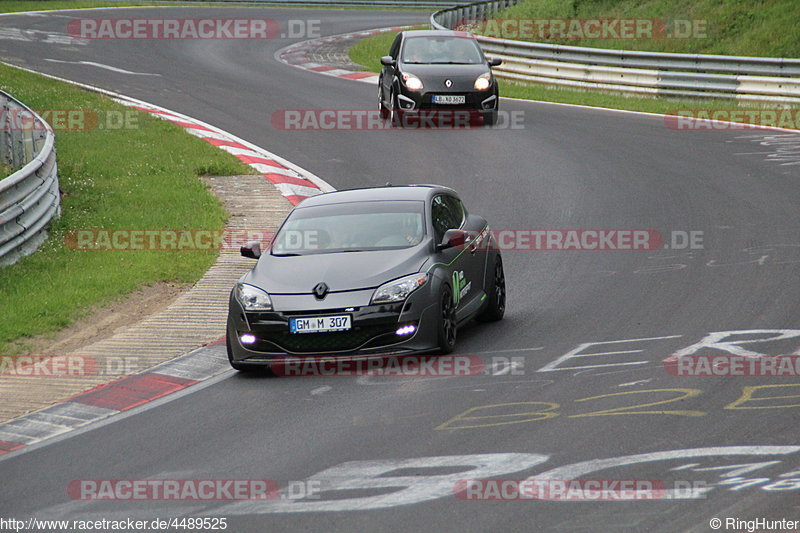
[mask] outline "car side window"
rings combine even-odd
[[[390,49],[390,53],[389,54],[392,58],[396,60],[398,56],[402,38],[400,34],[398,34],[395,39]]]
[[[461,226],[463,218],[463,210],[458,200],[452,197],[444,195],[438,195],[432,200],[431,218],[437,244],[441,242],[446,231],[450,229],[456,229]]]
[[[454,197],[450,196],[445,196],[444,200],[447,205],[452,217],[455,222],[454,228],[460,228],[463,224],[465,217],[465,211],[462,204],[460,200]]]

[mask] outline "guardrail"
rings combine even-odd
[[[620,92],[696,98],[724,98],[755,102],[800,103],[800,59],[745,57],[696,54],[681,54],[603,49],[518,41],[481,36],[476,37],[486,53],[503,60],[503,64],[493,69],[496,76],[513,80],[541,84]],[[430,27],[438,29],[469,29],[469,22],[489,18],[501,10],[516,4],[518,0],[498,0],[448,8],[434,13],[430,19]]]
[[[22,257],[33,253],[46,238],[46,228],[52,218],[60,215],[60,203],[54,133],[48,124],[28,107],[4,92],[0,92],[0,161],[16,170],[11,175],[0,180],[0,265],[12,264]]]

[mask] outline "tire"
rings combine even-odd
[[[403,114],[399,107],[396,95],[393,88],[390,93],[390,98],[389,102],[390,106],[389,112],[391,125],[394,127],[403,127]]]
[[[457,324],[455,314],[455,305],[450,287],[445,286],[441,294],[438,322],[438,338],[439,352],[442,354],[448,354],[452,352],[456,344]]]
[[[496,109],[484,112],[483,113],[483,124],[488,127],[496,124],[497,120],[498,113]]]
[[[378,105],[379,115],[381,119],[385,120],[389,118],[390,113],[388,109],[384,106],[383,101],[382,85],[382,81],[379,81],[378,88]]]
[[[501,256],[497,255],[493,274],[492,283],[489,290],[487,307],[478,315],[477,320],[484,322],[500,321],[504,316],[506,304],[506,294],[504,270]]]

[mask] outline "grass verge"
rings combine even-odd
[[[796,0],[664,0],[525,0],[505,11],[494,18],[544,21],[551,19],[571,19],[565,22],[570,23],[576,19],[630,19],[664,21],[663,33],[659,33],[659,22],[654,22],[652,31],[644,31],[627,39],[594,39],[580,38],[581,31],[548,32],[553,26],[542,26],[543,30],[525,30],[522,35],[508,35],[504,38],[602,48],[669,52],[774,57],[800,57],[800,11]],[[614,36],[613,32],[606,32],[606,37]],[[495,37],[504,37],[501,30]],[[493,31],[498,33],[498,24]]]
[[[76,251],[67,247],[65,237],[71,229],[222,229],[226,217],[220,203],[199,179],[199,175],[230,175],[252,173],[252,169],[230,155],[195,137],[188,135],[178,126],[120,105],[107,98],[64,83],[0,64],[0,88],[37,110],[86,110],[89,116],[125,116],[124,127],[88,127],[74,131],[56,130],[60,186],[63,192],[61,217],[52,224],[49,239],[36,253],[9,267],[0,267],[0,354],[17,354],[26,352],[25,338],[61,329],[86,314],[92,307],[117,299],[139,287],[157,282],[192,282],[199,279],[216,258],[218,251]]]
[[[7,177],[12,173],[12,167],[2,162],[0,162],[0,179]]]

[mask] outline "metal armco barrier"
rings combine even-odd
[[[46,238],[46,229],[51,219],[60,214],[60,202],[55,145],[55,136],[49,125],[39,116],[23,104],[0,90],[0,161],[16,170],[11,175],[0,180],[0,266],[12,264],[22,257],[33,253]]]
[[[800,59],[746,57],[694,54],[681,54],[603,49],[518,41],[481,36],[476,36],[486,54],[503,59],[503,64],[493,69],[497,77],[526,82],[588,89],[680,97],[701,97],[724,98],[753,102],[800,103]],[[434,13],[430,20],[431,27],[438,29],[466,29],[461,25],[466,21],[488,19],[499,11],[516,4],[518,0],[498,0],[448,8]]]

